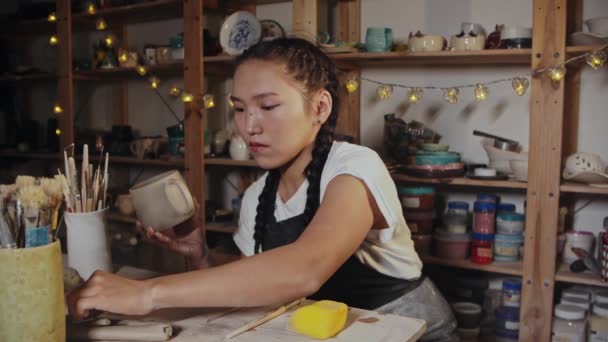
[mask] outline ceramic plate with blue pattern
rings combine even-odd
[[[224,51],[230,55],[239,55],[246,49],[258,42],[261,38],[262,30],[260,22],[252,13],[244,11],[238,11],[229,16],[224,22],[221,28],[220,35],[220,43]]]

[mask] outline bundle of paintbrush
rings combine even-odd
[[[107,204],[108,170],[109,154],[105,152],[105,159],[103,153],[103,146],[101,149],[101,153],[96,170],[92,163],[89,163],[89,156],[88,145],[84,144],[83,149],[82,163],[80,172],[77,170],[74,156],[68,157],[67,152],[64,151],[65,177],[65,182],[63,185],[63,192],[66,203],[67,212],[85,213],[92,212],[105,209]],[[101,170],[102,160],[104,164],[103,170]],[[58,175],[62,175],[60,171]]]
[[[0,185],[0,247],[4,248],[27,247],[33,247],[48,244],[53,240],[54,233],[58,226],[58,216],[63,199],[62,184],[66,181],[61,175],[54,178],[36,178],[29,176],[18,176],[15,184],[5,185]]]

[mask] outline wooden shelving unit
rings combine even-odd
[[[582,273],[575,273],[570,271],[567,265],[563,264],[558,265],[558,270],[555,277],[556,281],[575,284],[589,285],[594,286],[604,287],[608,288],[608,283],[602,282],[600,276],[591,273],[587,271]]]
[[[238,228],[236,224],[231,221],[225,222],[205,222],[205,229],[206,231],[230,234],[234,233]],[[106,214],[106,219],[112,222],[115,222],[127,224],[136,224],[136,216],[131,216],[125,215],[115,211],[111,211]]]
[[[464,269],[475,270],[487,272],[505,274],[518,276],[522,276],[522,268],[523,270],[522,262],[493,262],[492,264],[484,265],[475,264],[468,259],[464,260],[454,259],[447,259],[431,256],[420,256],[424,264],[446,266]]]
[[[477,187],[488,188],[525,190],[527,189],[527,183],[523,182],[506,180],[504,181],[493,181],[469,179],[464,177],[439,179],[433,178],[422,178],[409,176],[404,174],[392,173],[391,175],[394,180],[398,182],[421,184],[429,184],[441,186]]]

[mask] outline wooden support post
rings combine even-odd
[[[556,265],[556,238],[558,217],[562,140],[564,101],[564,83],[554,84],[546,73],[532,78],[531,94],[530,127],[529,176],[527,196],[527,212],[538,214],[526,216],[524,265],[519,341],[549,341],[551,337],[551,330],[554,284]],[[567,0],[534,0],[533,9],[533,38],[532,69],[534,70],[563,62],[565,55]]]
[[[203,0],[184,0],[184,44],[185,48],[184,59],[184,90],[193,94],[194,98],[192,102],[184,104],[185,116],[185,166],[186,180],[190,190],[199,205],[200,226],[204,228],[205,216],[205,183],[204,160],[204,132],[205,128],[204,117],[205,113],[202,104],[202,98],[205,90],[203,64]]]
[[[112,123],[115,125],[128,125],[128,80],[121,80],[113,83],[112,92],[113,93],[112,100]],[[127,31],[124,25],[122,24],[112,28],[119,41],[121,46],[126,49],[127,47]]]
[[[64,111],[59,116],[59,127],[61,131],[60,140],[60,156],[63,150],[75,141],[73,121],[74,121],[73,102],[73,83],[72,60],[72,34],[71,5],[70,1],[56,0],[56,7],[58,19],[57,24],[57,33],[59,42],[56,47],[58,55],[58,97],[57,101]]]
[[[354,93],[347,93],[345,86],[346,82],[350,79],[359,80],[361,75],[360,68],[353,70],[349,70],[348,74],[342,74],[340,77],[341,84],[340,95],[340,110],[336,132],[339,134],[352,136],[356,144],[360,141],[360,86]],[[337,26],[336,39],[340,41],[360,42],[360,0],[350,0],[348,1],[338,1],[337,6]]]
[[[295,36],[316,42],[318,24],[317,21],[317,16],[318,0],[293,0],[293,10],[292,17],[293,27],[292,29]]]
[[[569,95],[565,97],[564,118],[563,141],[562,139],[563,146],[562,155],[563,159],[577,151],[578,147],[579,114],[580,94],[581,68],[571,68],[566,75],[565,94]],[[582,31],[582,24],[583,0],[568,0],[567,17],[567,34]]]

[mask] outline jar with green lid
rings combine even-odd
[[[183,33],[181,33],[174,36],[170,37],[171,55],[172,59],[175,60],[183,60],[184,58],[184,40]]]
[[[523,214],[512,212],[506,212],[502,211],[497,214],[496,221],[496,228],[498,234],[504,234],[517,235],[522,234],[525,224],[525,217]]]
[[[430,210],[434,210],[435,198],[435,193],[434,188],[430,187],[399,187],[398,191],[403,209],[406,211]]]

